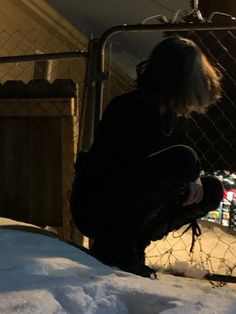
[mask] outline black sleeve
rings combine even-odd
[[[133,104],[129,102],[131,101],[129,96],[123,95],[115,98],[111,101],[104,112],[102,119],[98,127],[94,142],[91,148],[90,153],[97,165],[99,162],[101,166],[107,168],[113,168],[120,165],[128,165],[137,155],[138,146],[137,148],[137,138],[134,114],[133,111]]]

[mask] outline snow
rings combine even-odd
[[[83,251],[56,238],[42,234],[5,227],[0,229],[0,245],[2,254],[0,260],[0,314],[14,313],[27,314],[107,314],[122,314],[189,313],[187,314],[198,313],[204,314],[223,313],[231,314],[236,313],[236,303],[235,290],[229,286],[215,288],[206,280],[178,277],[158,272],[158,280],[153,280],[133,275],[105,265]]]

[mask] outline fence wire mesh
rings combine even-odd
[[[212,172],[219,169],[225,169],[234,172],[236,167],[235,153],[236,153],[235,123],[236,117],[236,102],[235,104],[236,94],[235,88],[236,82],[236,61],[235,57],[236,39],[236,32],[231,30],[231,31],[214,31],[203,33],[195,32],[189,35],[201,48],[214,63],[217,64],[223,76],[223,96],[220,102],[209,110],[207,115],[194,117],[190,122],[189,128],[188,139],[191,144],[197,151],[202,161],[203,170]]]
[[[146,263],[165,272],[169,272],[178,275],[183,275],[191,277],[202,278],[208,274],[213,274],[236,277],[236,255],[235,251],[236,247],[236,241],[235,232],[228,228],[208,221],[202,220],[200,224],[202,231],[202,235],[196,240],[193,253],[190,252],[191,240],[191,230],[183,234],[184,230],[186,226],[177,231],[169,234],[165,239],[151,243],[151,244],[146,250]]]
[[[4,30],[0,31],[0,44],[1,50],[0,57],[7,56],[21,56],[33,54],[42,54],[54,52],[68,52],[87,49],[87,42],[82,37],[80,42],[74,35],[73,32],[69,33],[66,38],[61,33],[49,28],[47,29],[30,29],[19,28],[10,33]],[[0,66],[0,81],[3,83],[9,80],[20,80],[26,83],[33,79],[46,79],[52,82],[57,79],[71,79],[78,83],[79,92],[82,92],[84,88],[83,84],[85,72],[86,62],[84,58],[72,58],[62,59],[45,61],[31,62],[1,63]]]

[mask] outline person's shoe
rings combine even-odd
[[[97,242],[99,241],[94,240],[94,242],[92,246],[89,250],[91,255],[101,262],[109,266],[112,266],[112,259],[107,251],[104,246],[101,245]]]
[[[114,255],[114,251],[109,251],[97,241],[95,240],[90,250],[91,255],[103,263],[109,266],[114,266],[124,271],[128,272],[144,277],[155,279],[156,277],[156,271],[153,269],[145,265],[144,262],[139,260],[136,254],[135,249],[129,249],[125,250],[122,246],[123,252],[121,249],[120,251],[116,249]]]

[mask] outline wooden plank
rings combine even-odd
[[[6,217],[43,226],[47,225],[61,227],[65,236],[69,239],[71,234],[70,228],[69,207],[69,196],[71,185],[73,180],[74,162],[76,157],[76,153],[78,137],[78,116],[69,115],[61,117],[59,114],[53,117],[44,115],[40,117],[31,115],[27,116],[17,116],[17,112],[12,111],[15,116],[9,117],[0,117],[0,199],[0,215]],[[66,107],[72,104],[75,109],[74,114],[78,111],[75,102],[67,99],[59,103]],[[0,105],[7,104],[6,100],[0,100]],[[48,104],[44,99],[40,99],[41,103]],[[9,100],[10,104],[16,103],[16,100]],[[32,105],[32,100],[28,100],[28,104]]]
[[[0,214],[6,217],[13,218],[17,220],[27,220],[29,213],[29,209],[27,201],[28,193],[28,162],[27,139],[28,135],[27,126],[27,119],[17,119],[1,118],[0,121],[0,176]]]
[[[61,140],[60,119],[56,118],[43,118],[30,118],[28,132],[30,135],[28,138],[29,151],[28,152],[29,158],[28,162],[29,176],[29,193],[30,221],[39,225],[62,226],[62,205],[61,186],[62,182],[61,159]]]
[[[76,103],[75,98],[35,98],[23,99],[17,98],[19,99],[0,99],[0,117],[43,117],[41,116],[50,117],[75,116],[77,115],[77,107]]]

